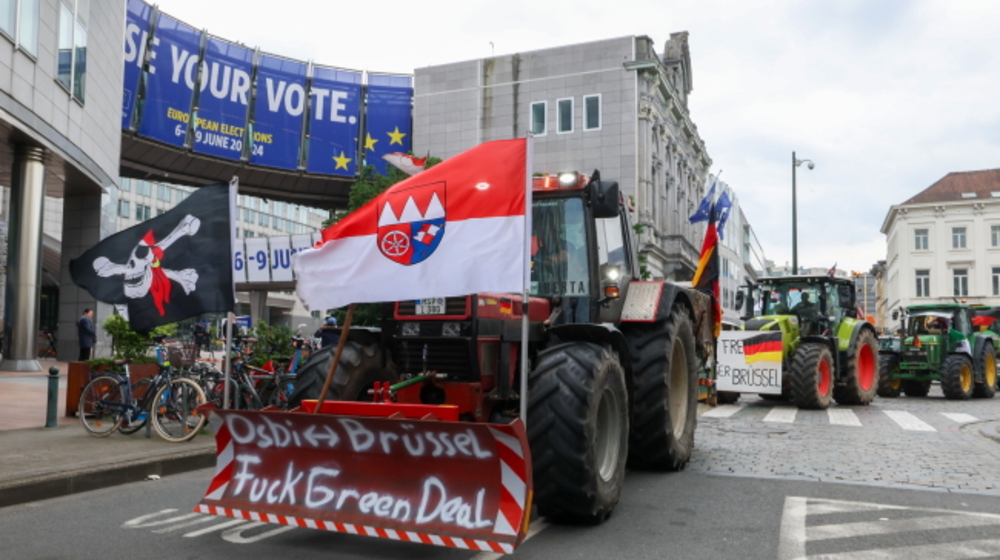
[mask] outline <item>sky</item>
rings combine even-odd
[[[688,110],[713,161],[711,169],[735,190],[742,208],[770,260],[780,265],[791,262],[792,155],[815,162],[815,169],[797,168],[798,259],[800,266],[866,271],[886,254],[885,237],[880,231],[891,205],[901,203],[951,172],[1000,168],[1000,45],[996,38],[1000,1],[845,0],[675,1],[518,0],[462,2],[380,0],[376,2],[325,2],[313,0],[160,0],[160,10],[209,33],[275,54],[349,69],[408,74],[421,67],[628,35],[649,35],[660,54],[671,32],[688,31],[694,83]]]

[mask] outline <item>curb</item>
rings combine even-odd
[[[0,508],[105,488],[145,480],[151,475],[166,476],[211,467],[216,464],[215,449],[207,449],[164,458],[160,457],[147,460],[134,461],[129,464],[107,468],[96,468],[81,472],[59,474],[38,479],[21,481],[1,489],[0,496]]]
[[[989,422],[980,426],[980,433],[984,436],[996,442],[1000,443],[1000,422],[993,421],[995,422]]]

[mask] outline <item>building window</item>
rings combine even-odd
[[[118,216],[127,218],[130,217],[130,205],[129,201],[123,200],[118,200]]]
[[[138,180],[136,184],[136,194],[140,196],[151,196],[152,190],[152,186],[150,182],[142,180]]]
[[[38,43],[39,10],[40,0],[0,0],[0,29],[22,49],[33,57],[37,56]]]
[[[258,214],[258,225],[268,227],[269,225],[269,216],[266,214],[260,213],[262,214]]]
[[[598,93],[594,95],[584,96],[584,131],[601,130],[601,97]]]
[[[915,274],[916,276],[916,297],[930,297],[929,288],[929,277],[930,275],[929,270],[917,270]]]
[[[968,269],[953,269],[953,296],[968,296]]]
[[[928,229],[915,229],[915,250],[928,250]]]
[[[121,181],[120,187],[119,187],[121,191],[127,192],[131,191],[131,182],[132,180],[128,178],[122,178]]]
[[[546,134],[546,124],[547,102],[537,102],[531,104],[531,133],[537,136],[542,136]]]
[[[557,100],[557,133],[561,134],[573,133],[573,101],[572,97],[567,99],[561,99]]]
[[[163,184],[158,184],[157,189],[157,199],[167,202],[171,202],[171,189],[167,185]]]
[[[59,21],[57,65],[57,81],[73,95],[80,102],[84,102],[86,61],[86,51],[87,33],[81,17],[82,13],[86,8],[86,0],[64,0],[59,3],[60,8]]]
[[[996,247],[1000,246],[1000,225],[992,225],[991,228],[991,246]]]
[[[142,221],[149,220],[151,216],[151,208],[145,205],[137,204],[136,207],[135,220]]]
[[[952,244],[953,248],[958,249],[962,249],[966,248],[966,227],[953,227],[952,230]]]
[[[255,237],[255,233],[252,231],[246,230],[245,233],[245,237],[249,237],[250,238]]]
[[[1000,295],[1000,267],[992,267],[992,294],[995,296]]]
[[[156,214],[158,216],[160,216],[166,213],[167,213],[168,210],[160,208],[158,208]]]

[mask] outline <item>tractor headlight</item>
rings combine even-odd
[[[571,188],[576,186],[579,181],[579,177],[578,173],[574,172],[563,172],[558,175],[559,184],[561,188]]]
[[[420,327],[419,323],[408,322],[402,324],[402,336],[419,336],[420,332]]]
[[[460,336],[461,332],[461,323],[453,322],[445,322],[442,327],[442,336],[453,337]]]

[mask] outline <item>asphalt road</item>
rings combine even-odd
[[[868,407],[833,407],[828,411],[803,411],[746,396],[735,408],[720,407],[699,419],[696,450],[688,469],[677,474],[628,473],[624,493],[612,518],[598,527],[557,526],[535,519],[533,536],[514,553],[518,558],[637,558],[789,559],[802,557],[932,559],[1000,557],[1000,443],[982,436],[981,427],[1000,418],[1000,403],[995,400],[947,401],[934,394],[929,399],[880,399]],[[409,558],[485,560],[493,555],[191,514],[211,476],[211,470],[200,471],[0,510],[1,557],[20,559],[147,557],[246,559],[267,558]]]

